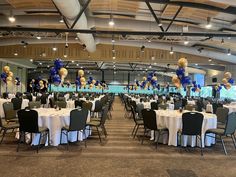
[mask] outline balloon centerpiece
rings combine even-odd
[[[1,74],[1,78],[3,82],[7,84],[11,82],[13,79],[12,80],[13,76],[13,72],[10,71],[10,67],[8,66],[4,66],[3,69],[3,73]]]
[[[185,70],[188,65],[188,63],[187,59],[183,58],[180,58],[178,61],[178,69],[176,71],[176,75],[172,77],[172,81],[173,83],[178,89],[181,88],[181,84],[182,86],[186,91],[186,87],[191,83],[191,78],[186,74]]]
[[[67,76],[68,72],[66,68],[64,68],[64,65],[61,59],[56,59],[54,62],[54,68],[53,66],[50,70],[50,75],[52,83],[54,83],[54,85],[58,86],[62,83],[63,83],[66,76]]]
[[[232,78],[232,74],[230,72],[226,72],[224,75],[224,78],[222,80],[223,84],[222,84],[225,88],[225,89],[229,90],[234,83],[234,79]]]
[[[151,72],[150,74],[149,72],[147,77],[145,76],[143,77],[141,82],[139,83],[140,82],[136,80],[134,86],[130,88],[132,89],[130,90],[137,90],[139,86],[142,89],[146,89],[150,90],[151,88],[156,89],[160,89],[160,85],[158,84],[157,83],[157,77],[155,73],[156,72]]]
[[[195,82],[197,81],[193,81],[192,84],[193,84],[193,88],[191,90],[194,92],[200,92],[201,90],[201,86],[200,85]]]

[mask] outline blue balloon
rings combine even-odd
[[[152,76],[150,75],[148,75],[147,80],[150,81],[152,80]]]
[[[195,85],[196,85],[196,81],[192,81],[192,84]]]
[[[191,89],[194,93],[196,90],[196,88],[195,87]]]
[[[89,79],[91,82],[93,79],[93,77],[90,76]]]
[[[59,75],[54,75],[52,79],[54,84],[60,84],[61,83],[61,79]]]
[[[63,63],[60,59],[56,59],[54,62],[54,65],[57,70],[58,70],[63,67]]]
[[[3,79],[7,78],[7,74],[5,72],[1,74],[1,78]]]
[[[50,73],[52,77],[53,76],[57,74],[57,71],[55,67],[53,67],[50,69]]]
[[[139,86],[140,86],[139,81],[136,81],[136,85]]]
[[[234,79],[230,78],[228,81],[231,85],[234,84]]]
[[[176,71],[176,75],[181,78],[184,77],[185,71],[185,69],[183,68],[178,68]]]

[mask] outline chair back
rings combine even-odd
[[[137,112],[140,118],[142,118],[142,113],[140,112],[144,109],[144,105],[140,103],[141,104],[137,104],[136,108],[136,112]]]
[[[36,96],[36,100],[34,101],[40,101],[41,100],[41,96]]]
[[[67,105],[66,101],[56,101],[56,105],[60,108],[66,108],[67,106]]]
[[[13,103],[9,102],[5,102],[4,104],[3,102],[3,108],[5,116],[5,120],[10,120],[16,118],[16,111],[14,110]]]
[[[182,106],[182,100],[178,100],[174,102],[174,110],[177,110],[181,108]]]
[[[38,123],[38,112],[34,110],[22,109],[17,112],[19,120],[20,130],[20,132],[37,133],[39,132]]]
[[[196,107],[196,106],[191,104],[187,104],[185,107],[185,110],[192,111],[197,108]]]
[[[220,107],[218,107],[216,111],[217,121],[218,122],[225,123],[228,116],[229,110],[228,108]]]
[[[136,102],[132,100],[130,102],[130,106],[133,106],[134,110],[136,110]]]
[[[226,120],[225,132],[225,136],[226,135],[232,134],[231,135],[235,133],[236,127],[236,112],[233,112],[229,114]]]
[[[87,118],[88,114],[88,110],[84,109],[78,110],[80,109],[75,109],[70,112],[70,121],[69,130],[72,131],[79,131],[85,129],[86,125]]]
[[[47,102],[48,96],[45,94],[43,94],[40,99],[42,105],[43,104],[47,104]]]
[[[84,108],[90,111],[91,111],[93,104],[92,102],[88,102],[86,101],[82,103],[82,108]]]
[[[30,93],[26,95],[27,98],[30,102],[33,101],[33,97]]]
[[[156,102],[151,102],[151,109],[154,110],[158,110],[158,103]]]
[[[142,114],[144,125],[144,127],[151,130],[157,130],[157,125],[156,116],[156,112],[154,110],[148,109],[144,109],[142,110]]]
[[[96,101],[95,102],[95,107],[94,112],[101,112],[102,110],[102,105],[100,101],[98,100]]]
[[[7,99],[8,97],[8,93],[6,92],[5,91],[2,95],[4,99]]]
[[[182,114],[182,134],[185,135],[201,135],[202,127],[203,118],[204,118],[203,114],[196,112],[187,112]]]
[[[22,103],[22,99],[20,98],[12,98],[11,101],[13,104],[14,111],[15,110],[20,110],[21,108]]]
[[[39,108],[41,107],[41,105],[40,101],[31,101],[33,102],[29,102],[29,107],[30,109]]]
[[[49,98],[49,103],[51,108],[54,108],[55,104],[55,101],[53,97]]]
[[[58,101],[66,101],[66,99],[63,95],[63,97],[58,97]]]
[[[16,92],[16,98],[22,98],[23,94],[20,92]]]
[[[134,122],[136,122],[136,114],[133,106],[131,106],[132,117],[133,117]]]
[[[104,106],[102,110],[102,117],[101,118],[100,125],[104,125],[108,116],[108,106]]]
[[[160,104],[158,105],[159,109],[166,110],[168,106],[168,104]]]

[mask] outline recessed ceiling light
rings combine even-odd
[[[197,62],[195,65],[198,66]]]
[[[40,62],[39,65],[42,65],[42,62]]]
[[[154,65],[157,65],[157,63],[154,63]]]
[[[80,68],[83,69],[82,65]]]
[[[158,23],[158,25],[159,27],[163,25],[162,23]]]
[[[148,71],[147,67],[145,70]]]
[[[48,68],[51,66],[47,65]]]
[[[152,42],[150,38],[148,41],[150,44]]]
[[[67,64],[66,68],[70,67],[68,66]]]
[[[63,17],[62,15],[59,21],[60,23],[64,23]]]
[[[39,40],[42,38],[39,36],[35,37]]]
[[[75,37],[75,40],[78,40],[78,37]]]
[[[73,60],[70,62],[74,63],[74,60]]]
[[[110,18],[109,22],[109,26],[114,26],[115,24],[114,20],[112,19],[114,18]]]
[[[155,57],[153,56],[152,55],[151,60],[155,60]]]
[[[207,24],[205,27],[208,29],[209,29],[213,26],[211,24]]]
[[[115,56],[112,57],[114,61],[116,58]]]
[[[227,55],[230,56],[231,54],[231,50],[229,48],[228,51]]]
[[[68,55],[64,54],[64,58],[67,58],[67,56]]]
[[[30,62],[33,62],[33,59],[30,59]]]
[[[211,59],[207,60],[210,62],[213,60]]]
[[[111,42],[114,43],[115,43],[115,39],[112,39]]]
[[[53,51],[57,51],[57,48],[55,47],[52,48]]]
[[[211,63],[210,65],[216,65],[212,63]]]
[[[174,52],[172,51],[170,51],[171,56]]]
[[[16,52],[13,54],[16,56],[18,56],[18,53]]]
[[[78,62],[76,65],[77,66],[79,66]]]
[[[151,69],[152,67],[150,64],[149,68]]]
[[[15,18],[14,16],[10,16],[9,18],[8,16],[8,20],[12,23],[14,23],[16,19]]]

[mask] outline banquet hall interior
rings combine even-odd
[[[236,0],[230,0],[65,0],[0,0],[0,119],[0,177],[108,177],[112,176],[141,177],[236,177],[236,142],[235,138],[236,120]]]

